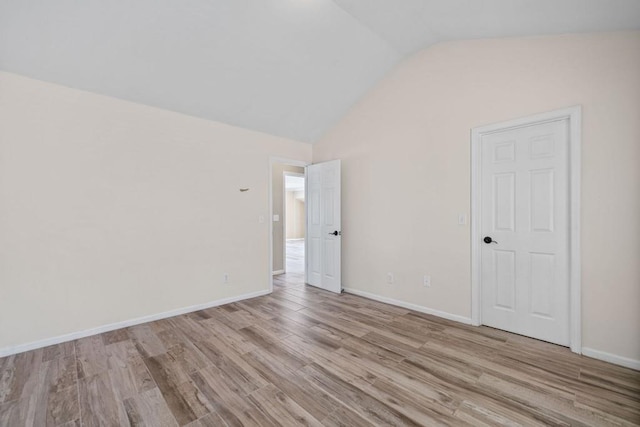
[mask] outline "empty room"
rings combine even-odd
[[[640,1],[636,0],[83,0],[0,0],[0,427],[43,426],[640,426]]]

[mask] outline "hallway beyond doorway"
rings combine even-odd
[[[273,282],[274,288],[278,288],[303,285],[305,281],[304,272],[305,274],[305,244],[304,239],[288,239],[286,242],[286,273],[279,275],[273,277]]]

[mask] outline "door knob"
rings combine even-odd
[[[329,235],[333,235],[336,236],[341,235],[341,231],[337,231],[336,229],[336,231],[328,233]]]
[[[486,244],[495,243],[497,244],[498,242],[493,240],[490,236],[485,236],[483,240]]]

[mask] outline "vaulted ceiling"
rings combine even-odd
[[[640,0],[107,0],[0,0],[0,69],[43,80],[307,142],[314,142],[335,123],[377,81],[404,57],[438,42],[450,40],[632,29],[640,29]]]

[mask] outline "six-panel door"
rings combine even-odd
[[[482,138],[482,215],[481,226],[483,237],[491,237],[492,243],[483,243],[481,254],[482,282],[482,324],[562,345],[569,345],[568,194],[568,120],[558,120],[486,134]]]
[[[341,273],[341,176],[341,160],[335,160],[327,162],[311,165],[306,168],[307,182],[307,283],[328,290],[338,293],[342,292]]]

